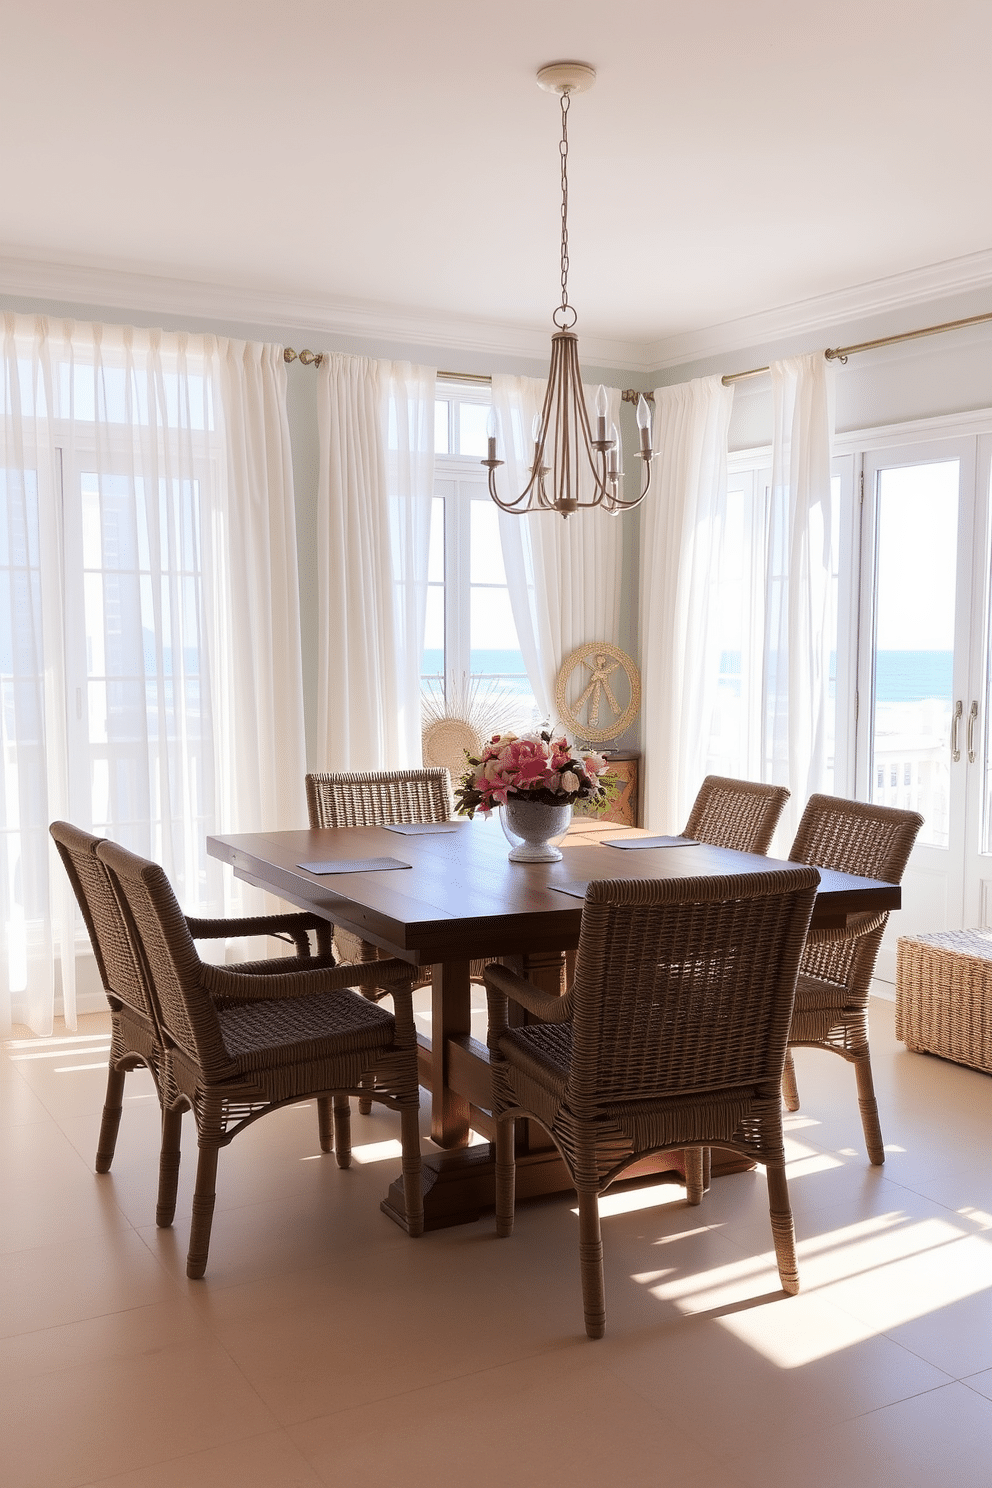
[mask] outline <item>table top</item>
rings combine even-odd
[[[240,877],[351,930],[372,943],[419,964],[573,948],[578,942],[583,900],[561,891],[561,886],[597,879],[645,879],[769,871],[794,864],[701,844],[619,851],[602,840],[647,835],[601,822],[577,822],[562,844],[563,861],[549,864],[509,863],[508,843],[496,819],[452,822],[455,830],[408,837],[381,827],[301,830],[208,837],[208,854],[230,864]],[[900,907],[900,886],[821,869],[813,925],[843,924],[847,914]],[[410,864],[409,868],[320,875],[306,871],[300,864],[385,857]]]

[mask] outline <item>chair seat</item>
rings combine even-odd
[[[559,1097],[563,1097],[572,1059],[572,1024],[533,1024],[520,1028],[516,1028],[502,1035],[499,1041],[499,1049],[509,1063],[527,1073],[550,1089]]]
[[[217,1012],[226,1051],[245,1068],[250,1068],[252,1055],[263,1054],[267,1063],[289,1063],[308,1058],[318,1042],[325,1056],[390,1045],[393,1035],[393,1017],[377,1004],[350,992],[243,1004],[225,1008]]]

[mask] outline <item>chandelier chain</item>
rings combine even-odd
[[[569,264],[568,243],[568,188],[567,165],[568,152],[567,115],[570,104],[570,92],[566,88],[560,95],[562,126],[562,135],[559,147],[561,163],[561,304],[553,317],[554,323],[562,329],[573,327],[578,317],[573,307],[569,304],[567,286]],[[558,314],[562,315],[562,321],[558,321]]]

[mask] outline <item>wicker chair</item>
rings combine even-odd
[[[445,768],[350,773],[308,773],[305,778],[310,828],[335,828],[449,821],[453,811],[450,775]],[[340,960],[363,961],[375,959],[377,952],[375,947],[351,932],[335,927],[333,940]],[[415,985],[430,985],[429,968],[424,968]]]
[[[794,1233],[785,1172],[780,1088],[796,975],[819,879],[812,869],[785,869],[771,874],[660,881],[595,881],[586,889],[574,985],[562,999],[543,992],[498,963],[486,967],[496,1143],[496,1233],[510,1235],[514,1210],[514,1122],[519,1116],[534,1119],[551,1134],[578,1191],[580,1260],[586,1332],[595,1339],[605,1330],[605,1298],[598,1196],[633,1163],[652,1152],[687,1147],[687,1199],[698,1204],[703,1192],[701,1148],[713,1143],[733,1148],[766,1165],[772,1229],[782,1286],[794,1294],[799,1285]],[[542,1021],[512,1028],[507,1018],[510,999]]]
[[[155,1010],[107,870],[95,853],[102,840],[66,822],[56,821],[49,827],[81,911],[110,1008],[112,1033],[107,1086],[95,1162],[96,1172],[105,1173],[111,1169],[120,1124],[126,1073],[142,1064],[150,1070],[161,1098],[160,1069],[163,1044]],[[313,915],[295,912],[236,920],[186,919],[191,935],[199,939],[264,934],[288,935],[297,946],[297,955],[272,962],[249,963],[248,971],[290,971],[332,962],[327,922]],[[168,1227],[175,1213],[180,1157],[181,1113],[163,1108],[157,1210],[157,1224]],[[315,931],[322,954],[311,960],[309,934]],[[329,1112],[322,1124],[330,1132]]]
[[[449,771],[443,767],[405,770],[350,773],[308,773],[305,780],[310,827],[315,828],[378,826],[449,821],[454,811]],[[379,954],[376,947],[349,931],[335,926],[334,945],[340,959],[355,962],[373,961]],[[414,984],[414,990],[431,986],[433,967],[417,968]],[[485,961],[471,962],[470,975],[480,981]],[[368,1115],[372,1104],[364,1095],[359,1098],[359,1111]],[[382,989],[370,985],[365,988],[367,996],[376,998],[384,994]]]
[[[745,852],[767,854],[776,827],[790,793],[785,787],[708,775],[701,784],[682,835],[709,844]]]
[[[96,850],[115,887],[131,940],[140,956],[163,1038],[159,1072],[163,1103],[170,1112],[191,1106],[197,1124],[199,1153],[186,1275],[201,1278],[206,1268],[214,1203],[218,1152],[249,1124],[281,1106],[315,1098],[333,1101],[335,1150],[340,1168],[351,1163],[349,1095],[361,1085],[378,1101],[400,1112],[406,1225],[411,1236],[423,1231],[416,1032],[413,1019],[410,965],[401,961],[381,961],[372,967],[328,966],[279,975],[202,963],[163,869],[110,842],[101,842]],[[396,1017],[349,989],[358,979],[372,976],[392,989]]]
[[[868,1001],[870,982],[889,912],[857,915],[846,928],[811,931],[801,962],[783,1083],[783,1094],[789,1110],[799,1109],[799,1097],[791,1049],[798,1046],[820,1047],[837,1053],[854,1064],[865,1143],[872,1165],[884,1164],[884,1153],[871,1069],[868,1035]],[[920,814],[817,794],[809,799],[789,855],[791,860],[898,884],[902,876],[923,820]]]

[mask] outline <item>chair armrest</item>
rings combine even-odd
[[[498,1039],[508,1029],[507,1002],[511,1000],[545,1023],[562,1023],[570,1021],[572,1015],[571,998],[567,995],[563,997],[543,991],[515,972],[497,963],[490,963],[484,968],[483,976],[486,987],[488,1007],[488,1044],[491,1054],[498,1054]]]
[[[872,913],[868,912],[850,916],[846,925],[842,927],[812,929],[808,931],[805,943],[807,947],[813,947],[852,941],[873,933],[886,924],[889,916],[889,910]]]
[[[296,946],[298,955],[307,957],[311,954],[308,931],[313,930],[316,934],[319,954],[330,955],[333,927],[321,917],[303,912],[290,913],[236,918],[205,919],[191,916],[186,917],[190,934],[193,939],[236,938],[259,935],[288,934]]]
[[[351,963],[268,975],[239,973],[236,967],[201,964],[201,986],[219,1006],[242,1003],[319,995],[356,987],[373,986],[401,995],[408,994],[417,969],[410,963],[395,958],[368,963]]]

